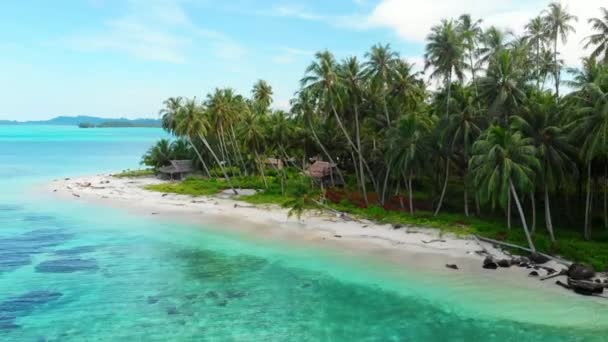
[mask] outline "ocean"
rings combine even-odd
[[[132,214],[124,210],[81,203],[77,200],[62,200],[40,192],[41,187],[53,179],[139,168],[140,156],[157,140],[167,136],[161,129],[142,128],[83,129],[59,126],[0,126],[0,341],[422,341],[608,341],[608,305],[572,296],[562,298],[508,288],[500,285],[480,287],[461,276],[449,277],[421,273],[414,269],[398,269],[375,260],[348,258],[338,251],[318,250],[290,244],[279,245],[232,234],[222,234],[221,229],[160,220]]]

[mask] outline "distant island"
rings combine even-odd
[[[161,127],[161,122],[157,119],[150,119],[142,118],[138,119],[116,118],[106,118],[90,116],[59,116],[52,119],[37,121],[22,121],[0,120],[0,125],[50,125],[77,126],[83,128],[103,128],[126,127]]]

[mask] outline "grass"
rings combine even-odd
[[[155,174],[155,170],[153,169],[140,169],[138,170],[125,170],[119,173],[111,175],[114,177],[119,178],[132,178],[143,177],[154,176]]]
[[[458,207],[462,197],[455,193],[447,200],[453,204],[446,206],[446,210],[435,217],[429,211],[417,211],[413,217],[409,212],[387,211],[380,206],[372,205],[366,208],[360,208],[345,200],[338,203],[328,203],[329,207],[356,217],[387,224],[435,228],[447,233],[463,236],[473,234],[526,246],[527,242],[523,230],[519,225],[519,219],[514,210],[512,220],[513,226],[510,231],[507,227],[502,211],[480,217],[468,217],[458,212],[462,210]],[[595,232],[593,241],[584,241],[580,229],[569,229],[565,227],[555,227],[558,240],[555,244],[551,243],[542,220],[543,214],[541,210],[537,213],[538,221],[534,241],[538,250],[551,254],[560,255],[566,259],[590,264],[598,270],[604,270],[608,265],[608,232],[602,230],[598,227]],[[255,205],[270,204],[281,206],[305,192],[310,193],[312,188],[306,178],[290,173],[286,186],[286,195],[281,194],[280,179],[275,176],[268,177],[269,188],[264,191],[264,184],[260,177],[233,177],[233,183],[239,187],[260,190],[257,194],[246,196],[238,196],[239,200]],[[206,196],[213,195],[229,187],[226,181],[213,179],[189,178],[182,182],[147,186],[146,189],[165,193],[173,193],[196,196]]]

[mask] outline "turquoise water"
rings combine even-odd
[[[375,260],[355,259],[339,251],[317,250],[295,245],[279,245],[221,232],[221,226],[209,229],[134,216],[119,210],[54,199],[36,194],[35,187],[55,178],[98,173],[137,167],[140,155],[164,133],[155,129],[81,129],[65,127],[0,127],[0,341],[420,341],[602,341],[608,336],[608,306],[567,296],[560,300],[517,289],[500,288],[500,284],[482,287],[464,276],[419,275],[415,270],[397,269]]]

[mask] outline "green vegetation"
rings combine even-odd
[[[161,111],[163,128],[172,134],[197,162],[205,179],[190,179],[180,184],[160,186],[154,190],[194,194],[211,194],[224,189],[253,188],[262,190],[256,195],[241,198],[252,203],[273,203],[292,208],[292,214],[299,217],[303,209],[324,198],[335,209],[384,222],[429,226],[459,233],[478,233],[485,236],[527,245],[532,249],[556,253],[600,267],[608,266],[608,127],[608,18],[603,8],[600,17],[591,19],[595,33],[585,41],[593,51],[580,70],[567,68],[559,57],[558,41],[566,41],[576,19],[557,1],[526,25],[524,36],[518,37],[492,26],[484,30],[469,14],[439,22],[427,36],[424,71],[439,88],[428,90],[426,78],[387,45],[374,45],[360,62],[355,56],[338,61],[330,51],[319,51],[305,71],[300,88],[291,101],[291,111],[271,110],[273,88],[263,80],[256,82],[249,98],[228,89],[217,89],[201,101],[179,97],[167,98]],[[148,155],[152,167],[160,167],[172,157],[172,142],[163,141]],[[302,172],[318,159],[337,166],[329,177],[322,171],[314,181],[305,179]],[[346,191],[333,187],[336,183],[346,183]],[[289,168],[278,168],[272,161],[278,160]],[[569,93],[560,92],[561,85],[567,85]]]
[[[140,169],[138,170],[125,170],[119,173],[111,175],[114,177],[119,178],[132,178],[145,177],[154,176],[155,174],[155,170],[153,169]]]

